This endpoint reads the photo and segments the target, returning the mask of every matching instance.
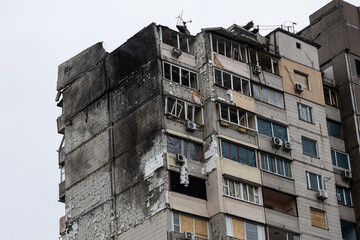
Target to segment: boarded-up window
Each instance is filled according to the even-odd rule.
[[[235,238],[241,239],[245,239],[245,233],[244,222],[239,220],[233,219],[232,218],[233,229],[233,233]]]
[[[184,231],[190,232],[195,234],[195,237],[206,239],[208,239],[208,225],[207,220],[194,217],[187,215],[176,213],[174,211],[173,216],[173,230],[177,232],[186,232]]]
[[[308,78],[309,77],[305,74],[298,72],[294,72],[295,81],[296,83],[300,83],[304,88],[305,89],[309,89]]]
[[[227,236],[235,237],[236,239],[257,240],[265,240],[265,234],[264,227],[260,225],[253,223],[229,217],[226,217],[226,232]]]
[[[315,208],[310,208],[311,222],[312,226],[314,226],[326,229],[326,212],[321,210],[313,209]]]

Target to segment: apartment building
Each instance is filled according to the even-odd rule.
[[[330,125],[318,55],[319,45],[300,36],[278,28],[264,37],[255,29],[234,24],[228,28],[206,28],[194,36],[187,32],[184,25],[178,26],[179,32],[153,22],[111,53],[107,53],[99,42],[58,66],[57,100],[63,114],[58,118],[58,132],[64,136],[59,148],[59,163],[62,178],[59,187],[59,200],[65,203],[66,214],[60,221],[60,234],[63,239],[167,239],[171,240],[192,239],[239,239],[256,240],[342,239],[343,215],[354,216],[354,211],[345,202],[349,200],[348,179],[335,171],[344,171],[343,149],[333,148],[333,129]]]

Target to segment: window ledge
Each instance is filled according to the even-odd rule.
[[[248,201],[234,197],[223,194],[223,198],[224,197],[232,199],[243,202],[251,204],[258,206],[263,206],[263,205],[259,203],[259,204],[257,203]],[[259,197],[260,199],[260,196]]]

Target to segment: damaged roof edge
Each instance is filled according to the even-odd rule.
[[[281,32],[297,39],[302,41],[315,47],[318,49],[322,46],[321,45],[314,42],[308,39],[306,39],[300,35],[298,35],[302,32],[300,32],[296,34],[292,33],[280,28],[278,28],[272,31],[268,34],[266,35],[267,39],[270,35],[277,33],[275,32]]]

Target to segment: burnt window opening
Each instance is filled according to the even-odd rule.
[[[167,114],[175,118],[177,118],[181,120],[190,121],[200,125],[204,124],[203,123],[203,111],[201,107],[194,105],[178,99],[172,97],[166,96],[165,109],[166,114]]]
[[[295,197],[291,195],[272,190],[268,188],[263,188],[263,197],[264,207],[267,208],[286,214],[294,216],[298,216],[296,200],[296,197]]]
[[[232,59],[241,62],[246,63],[248,62],[247,49],[246,47],[234,42],[225,40],[223,38],[212,35],[212,43],[213,51],[217,53],[225,56]]]
[[[325,103],[327,104],[335,107],[339,107],[339,105],[337,91],[334,90],[329,88],[324,87],[324,93]]]
[[[169,153],[179,154],[183,154],[188,159],[190,159],[196,161],[202,161],[203,157],[203,149],[201,144],[186,140],[172,135],[168,135],[167,149]]]
[[[256,125],[255,114],[246,111],[232,106],[219,103],[220,120],[223,121],[233,124],[237,125],[237,126],[256,131]]]
[[[164,78],[174,82],[185,86],[188,87],[197,89],[197,76],[196,72],[191,71],[181,67],[165,62],[163,64],[163,76]]]
[[[191,54],[194,54],[194,41],[195,41],[193,37],[188,35],[179,33],[168,28],[164,27],[161,28],[162,36],[162,42],[166,44],[175,47],[176,49],[180,49],[183,53],[184,52]]]
[[[250,81],[239,76],[234,75],[221,70],[215,69],[214,68],[215,79],[215,83],[219,85],[228,89],[234,90],[248,96],[251,96],[250,85]]]
[[[299,49],[301,49],[301,43],[297,42],[296,43],[296,47]]]
[[[256,65],[261,67],[263,69],[262,70],[278,75],[280,75],[279,69],[279,65],[277,61],[278,60],[273,59],[271,56],[264,53],[259,52],[253,49],[249,49],[250,63],[255,66]]]
[[[355,59],[355,63],[357,72],[357,76],[360,76],[360,60]]]
[[[189,176],[189,183],[187,187],[183,186],[185,185],[180,184],[180,174],[176,172],[170,171],[170,191],[176,192],[182,194],[193,197],[202,199],[207,200],[205,179],[202,179],[191,176]]]

